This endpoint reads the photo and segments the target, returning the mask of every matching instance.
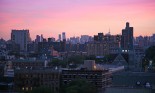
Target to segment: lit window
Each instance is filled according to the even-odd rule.
[[[96,65],[94,65],[94,69],[96,70]]]
[[[28,91],[28,87],[26,87],[26,91]]]
[[[24,87],[22,87],[22,90],[24,90]]]

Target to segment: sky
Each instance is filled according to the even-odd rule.
[[[66,36],[69,37],[75,36],[88,35],[92,36],[98,34],[96,33],[102,32],[105,34],[109,32],[114,35],[117,34],[121,34],[122,29],[126,27],[125,26],[126,22],[129,22],[131,27],[134,27],[134,36],[138,36],[141,35],[143,36],[148,35],[152,35],[155,31],[155,0],[0,0],[0,38],[5,38],[3,39],[7,40],[11,38],[11,30],[14,29],[29,29],[31,38],[35,39],[36,35],[41,35],[42,33],[45,38],[52,37],[58,38],[58,34],[61,34],[62,32],[66,32]]]

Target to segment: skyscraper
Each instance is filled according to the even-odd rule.
[[[65,32],[62,32],[62,40],[66,40],[66,37]]]
[[[42,33],[41,36],[41,42],[43,42],[44,38]]]
[[[61,41],[61,34],[59,34],[58,39],[58,41]]]
[[[101,41],[99,42],[103,41],[103,37],[104,37],[103,33],[98,33],[98,41]]]
[[[20,50],[23,51],[27,51],[27,46],[28,42],[30,42],[31,41],[30,36],[29,30],[12,30],[11,35],[11,41],[16,43],[17,44],[21,45],[20,46]]]
[[[41,37],[38,35],[36,35],[35,43],[36,41],[36,43],[41,42]]]
[[[121,44],[121,48],[126,51],[132,50],[133,48],[133,27],[130,27],[129,22],[126,22],[126,26],[125,29],[122,29],[122,35]]]

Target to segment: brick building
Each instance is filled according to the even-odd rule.
[[[50,69],[33,69],[35,70],[26,69],[22,70],[22,69],[20,70],[15,70],[15,81],[14,79],[15,86],[15,90],[18,91],[28,91],[32,90],[32,89],[37,87],[44,86],[51,88],[52,91],[53,89],[54,93],[59,93],[60,75],[59,71]]]
[[[62,73],[62,84],[67,85],[65,84],[69,84],[72,80],[80,79],[84,79],[95,85],[96,87],[100,89],[100,88],[104,88],[111,85],[111,73],[107,70],[88,70],[82,69],[84,70],[63,70]]]

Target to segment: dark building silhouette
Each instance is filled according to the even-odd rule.
[[[98,33],[98,35],[94,35],[94,41],[97,41],[102,42],[104,39],[104,34],[102,33]]]
[[[94,41],[98,41],[98,35],[94,35]]]
[[[37,44],[34,42],[30,42],[32,43],[27,44],[27,52],[30,53],[36,53],[37,51]]]
[[[25,29],[27,30],[22,29],[24,30],[12,30],[11,33],[11,41],[15,43],[20,45],[20,50],[23,51],[27,51],[27,45],[31,40],[29,30]]]
[[[20,45],[13,42],[8,43],[6,45],[6,49],[10,52],[19,53],[20,51]]]
[[[76,44],[74,44],[68,43],[70,44],[66,44],[66,49],[64,50],[69,51],[78,51],[81,52],[79,51],[86,52],[86,44],[78,44],[80,43]]]
[[[98,41],[101,41],[99,42],[103,41],[103,35],[104,37],[103,33],[98,33]]]
[[[129,22],[127,22],[126,25],[125,29],[122,29],[122,35],[121,44],[121,48],[124,50],[128,50],[126,51],[131,50],[133,49],[133,27],[131,27],[129,26]]]
[[[39,42],[38,45],[38,53],[43,54],[48,54],[46,55],[50,54],[49,55],[51,54],[51,49],[53,46],[54,50],[55,50],[59,52],[64,52],[65,50],[66,45],[66,41],[62,41],[60,42]]]

